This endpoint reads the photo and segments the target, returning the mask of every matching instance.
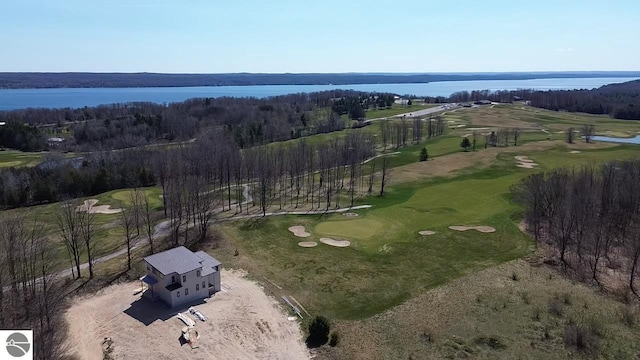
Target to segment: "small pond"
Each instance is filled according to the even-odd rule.
[[[629,144],[639,144],[640,146],[640,135],[636,135],[638,136],[631,138],[607,137],[609,136],[593,136],[591,139],[595,141],[610,142]]]

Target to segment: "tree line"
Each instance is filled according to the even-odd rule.
[[[43,229],[42,222],[31,214],[5,214],[0,215],[0,329],[30,329],[34,330],[33,347],[34,358],[45,360],[63,358],[66,333],[66,325],[62,316],[65,304],[65,292],[53,271],[56,260],[54,256],[55,252],[52,242]]]
[[[613,77],[617,76],[628,77],[635,77],[640,76],[638,72],[605,72],[531,73],[439,74],[377,74],[355,73],[321,73],[275,74],[244,73],[199,74],[127,73],[42,73],[8,72],[0,73],[0,88],[93,88],[116,87],[174,87],[197,86],[232,86],[255,85],[321,85],[378,84],[423,83],[434,81],[506,80],[549,78]]]
[[[640,160],[610,161],[599,166],[587,166],[577,169],[558,169],[550,172],[534,174],[524,179],[512,188],[514,199],[524,207],[524,216],[527,226],[537,241],[549,248],[565,269],[573,271],[582,278],[600,283],[613,270],[624,278],[629,290],[638,296],[638,276],[640,272]]]
[[[165,105],[152,103],[133,103],[105,105],[75,109],[25,109],[0,112],[0,122],[11,124],[47,125],[48,130],[54,134],[62,131],[67,142],[56,146],[62,150],[71,151],[93,151],[119,149],[144,146],[148,144],[190,140],[203,132],[221,129],[232,136],[241,148],[297,138],[304,136],[341,130],[345,128],[344,120],[332,109],[334,103],[353,98],[365,99],[375,95],[352,91],[335,90],[317,93],[294,94],[260,99],[254,98],[199,98]],[[0,146],[17,148],[15,140],[5,142],[0,136]],[[45,134],[41,131],[39,141],[44,141]],[[392,95],[379,94],[374,96],[387,98]],[[16,131],[12,131],[10,139],[16,138]],[[8,130],[18,126],[12,125]]]
[[[464,102],[486,100],[508,103],[519,100],[527,100],[531,106],[557,111],[582,112],[593,114],[609,115],[614,118],[626,120],[640,120],[640,80],[622,83],[606,85],[596,89],[588,90],[560,90],[538,91],[533,90],[499,91],[491,91],[487,90],[458,92],[451,95],[446,101],[451,102]],[[431,99],[425,99],[429,102],[436,102]]]

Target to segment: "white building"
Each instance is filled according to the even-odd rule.
[[[182,246],[148,256],[144,258],[146,265],[147,275],[140,279],[147,284],[148,288],[143,295],[153,300],[160,299],[171,307],[206,298],[221,289],[220,276],[220,262],[201,250],[195,253]]]

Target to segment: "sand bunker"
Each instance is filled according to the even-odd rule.
[[[330,238],[320,238],[320,240],[319,241],[327,245],[338,247],[346,247],[350,246],[350,241],[344,240],[337,240]]]
[[[296,236],[306,238],[304,237],[309,237],[311,234],[305,231],[305,227],[303,226],[292,226],[287,229],[291,232]]]
[[[352,217],[356,217],[360,216],[356,213],[350,212],[346,212],[348,213],[343,213],[344,216]]]
[[[475,230],[479,232],[486,233],[491,233],[496,231],[496,229],[492,227],[488,226],[449,226],[449,229],[457,231],[460,231]]]
[[[76,209],[77,212],[84,212],[102,214],[114,214],[122,212],[122,209],[118,208],[111,209],[109,205],[103,205],[95,206],[99,200],[95,199],[90,199],[84,201],[83,205],[78,206]]]
[[[516,166],[522,168],[532,169],[533,168],[539,165],[530,159],[529,160],[527,156],[517,156],[513,157],[519,162]]]
[[[530,163],[534,161],[527,158],[529,157],[525,156],[515,156],[514,158],[519,161],[521,162],[525,162]]]
[[[317,242],[299,242],[298,245],[302,247],[309,248],[314,247],[318,245]]]
[[[575,150],[568,152],[571,154],[576,154],[581,153],[581,151]]]
[[[422,231],[419,231],[419,234],[423,236],[425,236],[434,235],[435,233],[434,231],[426,230]]]

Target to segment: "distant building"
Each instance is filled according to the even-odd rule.
[[[6,122],[0,122],[0,126],[2,126],[6,125]]]
[[[220,262],[203,251],[193,252],[182,246],[169,250],[148,256],[144,258],[147,273],[141,280],[148,285],[148,289],[144,292],[144,296],[153,300],[160,299],[171,307],[185,303],[203,299],[221,290],[220,273]]]
[[[64,138],[56,137],[52,137],[47,139],[47,141],[50,143],[60,143],[65,141],[65,139]]]
[[[493,103],[489,100],[478,100],[480,101],[475,101],[474,104],[477,105],[490,105]]]

